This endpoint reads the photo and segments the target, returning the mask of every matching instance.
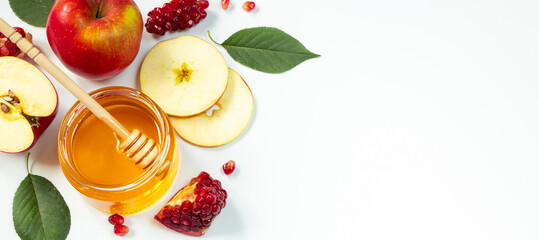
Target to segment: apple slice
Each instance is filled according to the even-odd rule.
[[[181,117],[192,116],[200,113],[208,109],[217,102],[224,92],[227,84],[228,76],[228,72],[226,63],[223,57],[217,49],[209,43],[199,38],[185,35],[176,38],[160,42],[152,48],[146,56],[142,64],[140,72],[140,80],[142,92],[149,96],[168,114]]]
[[[254,103],[252,94],[247,84],[238,73],[229,68],[228,81],[228,85],[224,94],[216,105],[220,108],[217,110],[213,110],[213,114],[209,115],[205,112],[195,116],[187,118],[174,117],[170,117],[173,126],[179,135],[185,140],[195,145],[206,147],[214,147],[226,144],[238,137],[244,130],[247,126],[252,115]]]
[[[44,131],[50,124],[56,115],[57,111],[58,99],[56,91],[49,79],[37,68],[31,64],[21,59],[14,57],[0,57],[0,147],[0,151],[11,153],[21,152],[30,148]]]

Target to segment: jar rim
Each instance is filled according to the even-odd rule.
[[[69,153],[66,139],[70,138],[67,135],[76,118],[87,109],[80,101],[77,101],[66,113],[60,125],[58,137],[58,150],[62,168],[66,174],[80,185],[87,188],[103,191],[124,191],[138,186],[151,179],[154,175],[158,173],[160,167],[165,161],[166,155],[171,146],[171,140],[167,133],[170,131],[170,127],[167,123],[168,119],[166,113],[149,97],[140,91],[132,88],[117,86],[111,86],[98,89],[89,93],[90,96],[98,101],[110,97],[122,96],[137,100],[141,104],[149,108],[157,123],[159,140],[155,141],[160,143],[159,153],[154,161],[145,170],[142,174],[125,185],[108,187],[104,186],[96,186],[84,180],[79,171],[77,171],[69,160],[71,157]],[[93,114],[89,110],[86,114]]]

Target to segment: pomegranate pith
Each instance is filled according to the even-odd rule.
[[[232,160],[231,160],[227,162],[222,166],[224,173],[228,175],[232,173],[235,169],[235,162]]]
[[[192,179],[188,185],[179,190],[176,194],[160,211],[154,218],[167,227],[178,232],[193,236],[199,236],[206,233],[214,219],[226,205],[226,201],[227,195],[226,190],[222,189],[220,181],[213,179],[207,172],[201,172],[197,177]]]

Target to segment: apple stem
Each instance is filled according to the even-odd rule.
[[[103,17],[102,14],[102,9],[104,5],[105,0],[101,0],[99,7],[96,13],[96,16],[94,16],[98,19],[99,19]]]
[[[26,118],[29,123],[30,123],[31,127],[37,127],[35,128],[39,127],[38,117],[33,117],[28,115],[21,111],[21,114]]]
[[[29,167],[29,160],[30,152],[28,152],[26,158],[26,169],[28,174],[30,174]]]

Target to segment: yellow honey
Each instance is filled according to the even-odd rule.
[[[137,212],[149,206],[163,196],[173,182],[178,170],[180,159],[174,131],[165,113],[148,97],[136,90],[123,87],[109,87],[90,93],[94,98],[130,131],[137,129],[155,141],[159,149],[159,154],[155,161],[145,169],[140,169],[131,162],[125,154],[120,152],[118,148],[121,141],[104,123],[78,102],[70,109],[64,118],[60,127],[59,138],[59,154],[60,164],[67,179],[85,198],[93,206],[105,212],[110,213],[128,214]]]

